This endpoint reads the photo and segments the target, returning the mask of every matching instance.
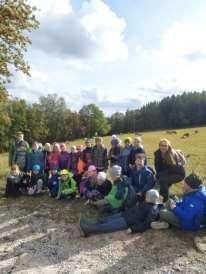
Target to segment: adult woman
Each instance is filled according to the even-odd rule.
[[[154,163],[155,163],[156,175],[158,182],[160,186],[160,195],[163,196],[163,202],[167,201],[169,197],[169,188],[172,184],[177,183],[183,180],[185,176],[185,171],[183,166],[179,160],[178,162],[178,154],[172,147],[169,140],[165,139],[161,139],[159,143],[159,148],[154,154],[155,158]]]

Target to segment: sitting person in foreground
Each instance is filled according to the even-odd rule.
[[[65,169],[60,172],[61,177],[59,183],[59,188],[58,193],[56,197],[56,199],[61,200],[69,200],[75,197],[77,190],[77,184],[75,180],[73,178],[73,174],[67,170]]]
[[[32,167],[32,169],[31,178],[30,178],[28,190],[28,195],[33,195],[40,194],[42,192],[42,188],[44,183],[44,179],[43,174],[42,174],[40,165],[36,164]]]
[[[127,233],[143,232],[150,228],[150,223],[158,219],[159,213],[159,206],[158,204],[159,194],[157,190],[152,189],[147,191],[145,201],[141,203],[137,203],[134,207],[126,209],[124,212],[119,213],[109,216],[97,219],[87,219],[82,217],[80,220],[80,229],[82,233],[82,236],[88,236],[92,234],[106,233],[111,232],[128,229]]]
[[[16,197],[20,195],[21,194],[20,190],[20,186],[23,178],[23,174],[20,171],[18,165],[14,164],[11,167],[11,168],[6,177],[6,182],[5,197]]]
[[[110,213],[116,213],[120,211],[121,211],[123,205],[127,197],[128,193],[128,187],[127,183],[125,179],[126,177],[122,177],[121,175],[122,169],[119,165],[114,165],[110,170],[110,174],[112,182],[112,186],[111,190],[108,194],[108,195],[104,197],[104,199],[97,201],[93,203],[100,211]]]
[[[182,229],[183,230],[196,230],[200,229],[203,224],[203,218],[206,213],[206,194],[205,189],[202,185],[201,179],[195,174],[191,174],[184,179],[184,183],[183,190],[184,193],[180,201],[176,201],[170,198],[166,204],[165,203],[165,208],[160,211],[160,222],[155,222],[151,224],[152,228],[157,229],[167,228],[171,225]]]
[[[58,169],[54,167],[51,170],[51,175],[48,180],[48,186],[49,192],[49,196],[55,198],[57,196],[59,188],[59,184],[60,176],[58,172]]]
[[[131,170],[131,182],[137,195],[137,200],[141,202],[142,201],[145,199],[145,195],[147,191],[153,188],[155,184],[155,178],[153,173],[145,164],[145,157],[146,159],[145,153],[143,149],[140,149],[135,156],[135,165]]]

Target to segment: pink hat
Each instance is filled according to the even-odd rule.
[[[92,172],[96,171],[96,167],[94,165],[90,165],[88,168],[88,172]]]

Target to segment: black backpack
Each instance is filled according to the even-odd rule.
[[[123,179],[125,184],[128,189],[128,194],[126,198],[126,200],[125,200],[123,205],[124,209],[126,208],[130,208],[134,206],[137,202],[137,195],[133,186],[132,186],[130,178],[126,177],[128,176],[123,176]]]

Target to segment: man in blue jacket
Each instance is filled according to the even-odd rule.
[[[199,229],[203,224],[203,219],[206,214],[206,194],[205,189],[202,185],[202,180],[195,174],[193,173],[185,178],[184,182],[183,191],[184,193],[180,201],[175,201],[171,199],[165,204],[165,209],[160,211],[160,219],[168,224],[173,225],[180,228],[184,230],[192,230],[194,231]],[[162,227],[160,222],[158,228],[166,228],[166,226],[164,227],[164,223],[162,223]],[[150,225],[154,228],[157,228],[155,224]]]
[[[131,173],[131,181],[132,185],[134,188],[137,195],[137,199],[140,201],[143,201],[145,197],[145,193],[149,190],[153,188],[155,184],[155,180],[153,172],[145,165],[145,154],[143,150],[141,152],[136,154],[135,158],[135,166],[132,168]]]

